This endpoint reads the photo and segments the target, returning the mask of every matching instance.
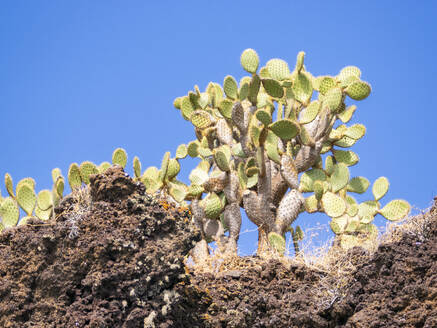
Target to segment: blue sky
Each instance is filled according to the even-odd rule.
[[[191,124],[183,119],[172,105],[174,98],[184,95],[196,84],[203,90],[209,81],[221,82],[228,73],[238,79],[245,75],[239,61],[240,53],[247,48],[256,49],[264,65],[270,58],[282,58],[294,66],[296,54],[302,50],[306,52],[306,68],[315,75],[335,75],[345,65],[356,65],[362,70],[362,78],[372,84],[372,95],[359,103],[353,122],[365,124],[368,133],[352,148],[360,157],[360,162],[351,169],[353,175],[364,175],[372,182],[382,174],[390,180],[391,188],[381,203],[397,198],[404,198],[417,209],[427,209],[437,192],[435,166],[437,159],[434,143],[437,138],[437,101],[434,95],[437,72],[435,57],[437,36],[436,7],[433,1],[369,1],[362,5],[358,2],[346,1],[222,1],[214,3],[203,1],[157,2],[135,1],[21,1],[1,1],[0,8],[0,178],[8,171],[16,182],[27,176],[35,177],[38,190],[51,187],[51,170],[58,166],[66,175],[69,163],[90,160],[96,163],[110,160],[112,152],[117,147],[125,147],[131,160],[138,155],[144,167],[159,165],[165,151],[175,152],[177,145],[195,139]],[[242,234],[240,245],[242,254],[251,254],[256,248],[256,232]],[[326,216],[301,215],[296,222],[305,228],[329,222]],[[184,160],[181,175],[185,181],[195,162]],[[242,230],[253,230],[254,226],[246,220]],[[318,239],[330,238],[330,233],[323,233]],[[372,198],[369,191],[360,201]],[[376,224],[385,225],[384,219],[376,219]],[[1,181],[1,192],[5,195],[4,185]]]

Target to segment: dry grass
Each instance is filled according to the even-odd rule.
[[[326,226],[320,226],[306,230],[304,241],[300,243],[300,253],[294,257],[289,256],[294,253],[292,241],[288,241],[286,256],[281,256],[274,252],[267,254],[263,254],[263,258],[250,256],[244,257],[233,256],[229,257],[217,250],[210,249],[211,256],[204,263],[198,264],[189,263],[190,268],[196,273],[218,273],[233,270],[244,270],[250,267],[258,266],[272,259],[276,259],[283,263],[286,268],[292,265],[302,265],[313,271],[320,273],[320,279],[313,290],[314,299],[318,300],[318,308],[323,309],[329,308],[332,304],[345,296],[353,278],[353,273],[372,256],[380,244],[399,241],[405,233],[412,234],[420,241],[424,241],[428,238],[432,222],[431,218],[437,214],[437,207],[418,215],[409,217],[401,222],[393,223],[388,225],[384,234],[367,244],[366,250],[359,251],[353,250],[347,252],[339,247],[333,245],[333,239],[329,240],[319,247],[314,247],[313,239],[325,230]]]

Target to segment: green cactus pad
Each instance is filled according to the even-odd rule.
[[[50,190],[44,189],[46,190],[42,190],[38,193],[37,202],[37,206],[40,210],[45,211],[52,207],[53,205],[52,192],[51,194]]]
[[[264,88],[268,94],[269,95],[274,98],[282,98],[284,94],[284,92],[283,88],[279,82],[277,80],[273,79],[263,79],[262,82]]]
[[[379,177],[374,183],[372,187],[372,192],[374,196],[376,201],[380,200],[387,192],[389,188],[389,182],[387,178],[385,177]]]
[[[163,185],[162,181],[161,181],[157,178],[158,179],[153,179],[149,177],[143,175],[141,178],[141,180],[145,186],[146,188],[147,193],[152,194],[153,194],[159,190]]]
[[[199,150],[199,154],[201,158],[206,158],[213,155],[212,151],[209,148],[199,147],[198,152]]]
[[[194,110],[193,104],[191,102],[188,96],[186,96],[182,98],[181,103],[181,113],[183,117],[185,120],[189,120]]]
[[[268,237],[269,243],[274,250],[279,254],[283,255],[286,249],[286,245],[285,238],[282,236],[274,232],[270,232],[268,235]]]
[[[259,76],[255,74],[254,74],[251,81],[249,85],[249,90],[247,98],[253,105],[256,105],[261,84],[261,81]]]
[[[326,192],[323,196],[321,202],[325,212],[328,216],[333,217],[333,218],[338,217],[344,214],[346,210],[346,204],[344,200],[340,197],[331,192]]]
[[[241,84],[240,82],[239,97],[239,98],[241,101],[246,99],[248,97],[249,93],[250,83],[245,83]]]
[[[368,83],[361,81],[356,81],[352,83],[348,85],[348,86],[345,90],[346,94],[351,98],[355,100],[362,100],[368,97],[371,91],[371,87]]]
[[[393,200],[391,201],[378,212],[387,219],[391,221],[397,221],[403,218],[409,214],[411,207],[407,201],[398,199],[399,200]]]
[[[292,89],[294,96],[296,100],[303,104],[307,104],[310,100],[313,92],[313,88],[311,83],[311,79],[308,77],[306,73],[303,72],[298,74],[297,75],[293,84]]]
[[[361,220],[365,220],[366,221],[362,223],[368,223],[369,217],[371,217],[372,219],[369,221],[373,220],[373,218],[377,213],[379,208],[379,205],[377,201],[366,201],[364,202],[359,204],[358,209],[358,215],[360,219]]]
[[[199,185],[191,184],[188,188],[187,197],[190,198],[196,198],[200,196],[204,191],[204,189],[203,187]]]
[[[336,235],[340,234],[344,232],[346,227],[348,223],[348,216],[346,215],[342,215],[342,216],[334,218],[331,219],[330,224],[331,229]]]
[[[348,127],[344,134],[346,136],[353,139],[358,140],[364,136],[366,131],[366,129],[364,125],[360,124],[355,124],[349,127]]]
[[[312,213],[317,212],[318,208],[318,201],[315,195],[311,195],[310,197],[306,198],[305,197],[305,201],[304,205],[305,209],[308,213]]]
[[[166,178],[170,159],[170,152],[166,152],[163,157],[161,164],[161,166],[160,173],[158,179],[163,182]]]
[[[325,160],[325,172],[329,175],[331,175],[333,173],[334,165],[334,160],[332,156],[327,156]]]
[[[202,160],[202,162],[201,160],[197,166],[197,168],[198,168],[206,172],[207,174],[209,171],[211,166],[208,160]]]
[[[6,173],[5,176],[5,185],[8,193],[11,197],[15,198],[14,192],[13,189],[13,183],[11,175],[8,173]]]
[[[120,165],[124,169],[127,163],[127,154],[125,150],[121,148],[118,148],[113,152],[112,157],[112,164],[115,165]]]
[[[187,147],[187,152],[190,157],[194,158],[199,156],[199,151],[200,145],[198,141],[196,140],[190,142]]]
[[[82,162],[79,168],[80,170],[80,175],[83,182],[88,185],[90,183],[89,176],[93,174],[98,174],[98,170],[95,164],[89,161]]]
[[[40,219],[44,221],[45,221],[49,220],[53,213],[53,208],[51,207],[46,210],[44,210],[40,209],[37,205],[37,207],[35,207],[35,215]]]
[[[55,184],[54,185],[54,190],[55,196],[59,199],[61,199],[63,197],[63,193],[65,185],[65,182],[63,177],[58,177],[58,178]],[[53,197],[53,194],[52,195]],[[55,201],[54,202],[55,204]]]
[[[166,178],[169,180],[170,180],[177,176],[177,175],[180,171],[180,165],[177,159],[173,158],[170,158],[168,164],[167,174]]]
[[[208,180],[208,173],[203,170],[199,168],[196,168],[192,170],[189,176],[189,180],[190,180],[192,184],[201,186],[202,185]]]
[[[342,103],[342,92],[340,88],[336,87],[327,91],[327,92],[323,99],[323,106],[328,108],[332,113],[336,113],[337,111],[340,107]]]
[[[341,70],[337,77],[340,81],[344,81],[345,80],[351,76],[353,76],[359,79],[361,76],[361,72],[359,68],[355,66],[347,66],[342,69]]]
[[[221,170],[226,172],[230,171],[230,168],[228,159],[224,152],[221,150],[215,150],[213,154],[215,162],[220,169]]]
[[[289,140],[293,138],[300,133],[300,129],[299,125],[295,122],[289,119],[282,119],[273,123],[268,126],[270,130],[274,132],[277,136],[284,140]]]
[[[350,180],[347,186],[347,191],[348,191],[361,194],[365,192],[369,186],[370,184],[369,180],[367,178],[363,177],[354,177],[354,178]]]
[[[174,100],[173,104],[176,109],[180,110],[181,108],[182,97],[178,97]]]
[[[348,166],[352,166],[358,163],[359,159],[358,155],[352,151],[334,150],[332,151],[337,162],[339,162],[343,163]]]
[[[137,179],[141,177],[141,163],[138,157],[136,156],[135,155],[133,162],[133,164],[134,174]]]
[[[335,145],[342,148],[346,148],[350,147],[355,144],[357,140],[346,136],[344,136],[339,140],[334,143],[334,145]]]
[[[73,190],[81,187],[82,183],[81,175],[79,167],[77,163],[72,163],[69,168],[68,173],[68,180],[71,190]]]
[[[357,215],[358,214],[359,206],[358,204],[350,204],[352,205],[348,205],[347,210],[348,211],[346,211],[348,215],[352,217]]]
[[[232,113],[233,101],[228,99],[223,99],[219,104],[218,106],[220,114],[225,118],[230,119],[231,119]]]
[[[225,77],[223,84],[223,88],[225,93],[228,98],[235,100],[238,98],[238,86],[236,80],[231,76],[229,75]]]
[[[265,109],[258,109],[255,114],[257,119],[262,123],[265,125],[269,125],[272,121],[272,119],[270,111]]]
[[[24,185],[26,185],[30,187],[31,189],[35,189],[35,186],[36,184],[34,179],[30,177],[28,177],[19,181],[16,186],[16,193],[20,187]]]
[[[331,182],[332,190],[335,193],[339,191],[345,187],[348,183],[349,179],[350,176],[348,167],[343,163],[338,163],[334,165],[334,166],[330,181]]]
[[[268,61],[266,65],[270,77],[278,81],[281,81],[290,78],[291,73],[290,72],[287,62],[283,60],[275,58]]]
[[[319,87],[319,91],[322,95],[326,95],[326,93],[330,90],[335,87],[336,84],[334,79],[330,76],[320,77]]]
[[[216,219],[219,217],[223,210],[223,205],[219,197],[214,193],[209,193],[207,197],[203,200],[202,201],[205,212],[206,217],[210,219]]]
[[[242,66],[247,72],[252,73],[256,73],[257,70],[259,65],[259,57],[255,50],[251,49],[245,49],[241,55],[240,60]]]
[[[296,228],[293,235],[295,239],[299,240],[299,241],[303,240],[304,236],[304,232],[302,230],[300,226],[296,226]]]
[[[99,174],[100,173],[104,173],[107,169],[111,167],[111,164],[109,162],[105,161],[101,163],[98,167]]]
[[[315,181],[313,185],[314,193],[315,196],[318,201],[320,201],[323,195],[324,191],[324,187],[323,182],[319,181]]]
[[[302,144],[308,146],[314,146],[315,142],[313,138],[310,135],[305,127],[306,126],[301,126],[300,137]]]
[[[2,219],[2,223],[5,228],[7,228],[12,227],[17,225],[19,218],[19,208],[15,200],[11,197],[6,197],[2,202],[0,209],[0,215]]]
[[[313,100],[307,107],[303,109],[299,116],[299,123],[302,124],[306,124],[311,122],[316,118],[320,111],[321,105],[320,101],[316,100]]]
[[[301,51],[297,54],[296,64],[295,67],[295,71],[298,72],[300,72],[304,66],[304,62],[305,52]]]
[[[191,121],[194,126],[200,129],[204,129],[209,127],[212,125],[213,121],[212,122],[213,118],[212,115],[207,112],[203,110],[197,110],[192,113],[192,114],[190,118]]]
[[[187,146],[184,144],[180,144],[182,145],[179,145],[176,151],[176,159],[182,159],[186,157],[188,153]]]
[[[57,179],[58,177],[62,175],[61,170],[58,168],[54,168],[51,173],[52,174],[52,178],[53,184]]]
[[[313,186],[314,182],[318,180],[319,181],[325,181],[326,179],[326,175],[323,170],[319,169],[312,169],[303,173],[300,180],[299,190],[302,192],[309,192],[314,191]]]
[[[198,103],[202,109],[205,109],[209,103],[210,102],[209,95],[208,93],[204,92],[205,93],[200,93],[200,96],[198,100]]]
[[[354,105],[347,107],[345,110],[338,114],[339,119],[344,123],[345,123],[349,122],[353,115],[357,107]]]
[[[265,145],[265,150],[266,148],[267,155],[270,159],[279,164],[280,162],[280,156],[278,150],[278,139],[279,139],[273,132],[269,131],[267,137]]]
[[[26,184],[23,184],[17,188],[17,201],[21,208],[25,211],[27,215],[31,215],[35,207],[36,201],[36,195],[34,191],[30,186]]]
[[[268,69],[265,65],[264,67],[261,68],[259,72],[259,76],[264,79],[265,78],[272,78]]]
[[[169,193],[176,201],[180,203],[181,202],[184,200],[188,193],[184,188],[176,186],[172,186],[169,190]]]

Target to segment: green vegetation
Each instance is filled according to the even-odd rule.
[[[358,164],[359,156],[348,149],[364,136],[366,129],[362,124],[345,125],[351,120],[356,109],[354,104],[347,106],[345,101],[366,99],[371,91],[370,85],[361,79],[361,71],[355,66],[344,67],[336,76],[314,76],[305,69],[303,52],[299,52],[293,72],[283,59],[271,59],[260,69],[259,57],[253,49],[246,49],[241,56],[241,64],[247,73],[238,83],[233,76],[225,76],[222,86],[212,81],[202,93],[196,85],[187,95],[175,99],[174,104],[184,119],[192,124],[196,135],[195,139],[178,147],[174,158],[168,151],[164,155],[160,167],[149,167],[141,175],[141,162],[136,156],[133,161],[134,179],[142,181],[148,193],[165,195],[181,205],[189,206],[195,223],[201,230],[203,241],[197,244],[195,251],[195,261],[205,259],[209,255],[207,242],[215,241],[223,254],[236,254],[242,219],[240,209],[244,209],[248,217],[258,228],[258,255],[272,252],[285,253],[285,234],[289,232],[297,255],[303,235],[301,227],[291,227],[301,212],[324,212],[331,218],[330,225],[340,246],[346,249],[358,245],[365,247],[377,237],[378,231],[372,222],[378,213],[390,221],[400,220],[410,212],[410,206],[405,200],[394,200],[383,206],[379,201],[388,191],[389,183],[386,177],[378,178],[372,185],[372,199],[359,204],[349,193],[365,193],[371,183],[365,177],[351,177],[349,167]],[[13,226],[33,215],[47,221],[53,214],[53,208],[63,196],[65,180],[59,169],[53,169],[53,189],[35,193],[35,182],[29,177],[18,182],[14,195],[12,178],[6,173],[5,184],[10,197],[0,199],[1,228]],[[87,161],[81,164],[71,163],[68,172],[68,183],[73,191],[89,183],[89,175],[106,171],[111,164],[105,161],[98,166]],[[176,179],[180,169],[180,160],[188,156],[199,159],[199,163],[191,172],[188,185]],[[127,153],[119,147],[113,154],[111,163],[126,167]],[[27,216],[19,221],[19,208],[23,209]]]

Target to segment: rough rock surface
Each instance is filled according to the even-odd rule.
[[[91,176],[89,190],[80,190],[65,198],[55,210],[57,218],[47,223],[32,218],[27,225],[5,230],[0,234],[0,327],[144,327],[148,328],[191,327],[412,327],[437,328],[437,208],[436,204],[417,224],[416,230],[400,233],[398,240],[382,243],[373,255],[359,248],[352,249],[347,255],[356,268],[343,286],[330,282],[328,273],[293,262],[248,257],[235,259],[229,270],[214,274],[189,272],[182,262],[196,240],[200,238],[199,232],[191,225],[188,209],[174,208],[169,202],[154,200],[144,192],[144,186],[128,177],[121,168],[113,167],[101,175]]]
[[[186,324],[195,327],[198,320],[196,294],[184,295],[191,291],[183,286],[188,282],[183,264],[184,256],[200,236],[189,223],[187,210],[177,210],[165,203],[159,203],[144,193],[144,185],[133,182],[120,168],[110,168],[105,175],[92,176],[90,188],[91,201],[84,190],[65,198],[56,211],[56,220],[47,224],[35,219],[27,225],[7,230],[0,234],[0,327],[147,327],[147,323],[160,322],[159,327],[182,327]]]

